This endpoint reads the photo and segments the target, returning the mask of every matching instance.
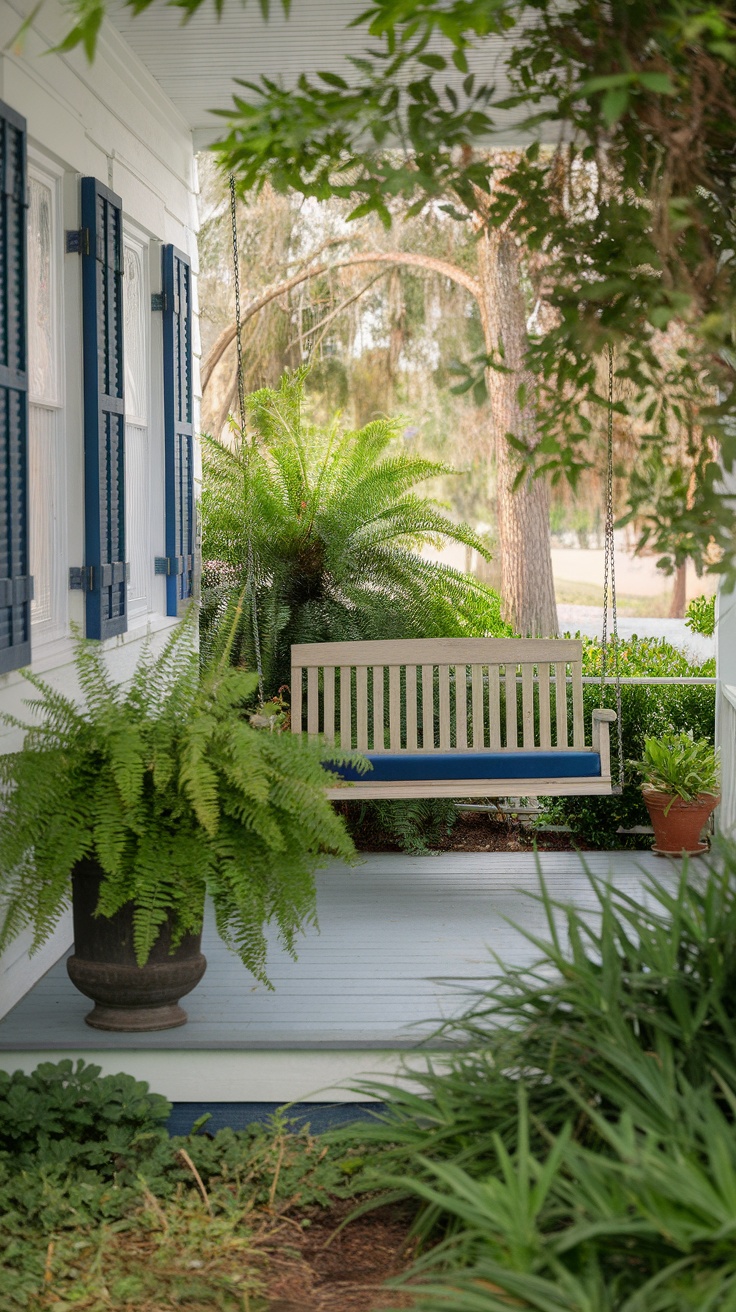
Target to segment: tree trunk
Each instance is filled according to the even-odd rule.
[[[683,562],[677,568],[675,573],[669,613],[669,618],[683,618],[685,614],[687,598],[686,594],[687,580],[687,562]]]
[[[479,237],[480,310],[487,351],[510,372],[489,368],[486,373],[497,474],[497,509],[501,572],[501,593],[506,618],[522,636],[555,636],[559,630],[551,558],[549,490],[544,476],[524,481],[516,491],[512,488],[519,468],[506,437],[509,432],[533,443],[538,432],[533,404],[520,405],[517,393],[520,384],[527,383],[529,398],[533,400],[532,380],[525,370],[525,355],[527,346],[526,311],[521,285],[521,268],[518,248],[511,233],[487,227]]]

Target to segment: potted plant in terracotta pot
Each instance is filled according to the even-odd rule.
[[[707,851],[707,844],[701,841],[702,830],[719,801],[718,760],[716,750],[708,740],[695,740],[691,732],[670,733],[645,739],[643,759],[635,763],[643,778],[642,793],[650,815],[655,834],[654,850],[667,855],[696,854]]]
[[[314,870],[334,856],[349,860],[354,852],[343,823],[326,799],[320,748],[292,736],[251,727],[247,712],[255,692],[255,677],[222,662],[201,675],[189,624],[180,625],[158,657],[145,646],[130,684],[119,687],[110,679],[100,645],[79,640],[75,665],[82,696],[80,705],[31,673],[25,675],[38,694],[26,702],[32,713],[30,723],[3,717],[26,732],[23,749],[0,757],[0,896],[4,909],[0,950],[25,926],[33,927],[35,947],[42,943],[72,900],[76,946],[67,968],[75,985],[96,1002],[87,1023],[103,1029],[142,1030],[169,1028],[187,1021],[178,1000],[199,982],[207,964],[199,949],[206,893],[212,898],[219,934],[255,976],[267,984],[265,924],[276,922],[281,940],[292,953],[297,932],[315,917]]]

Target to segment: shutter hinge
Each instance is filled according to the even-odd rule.
[[[88,567],[71,567],[69,570],[69,586],[70,590],[93,591],[94,575],[93,566]]]
[[[90,255],[90,235],[89,228],[82,228],[75,230],[66,230],[65,237],[65,247],[66,253],[73,253],[85,255]]]
[[[151,311],[164,311],[166,307],[166,298],[163,292],[151,293]]]

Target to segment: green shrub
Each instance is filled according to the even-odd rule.
[[[609,848],[637,845],[637,839],[617,834],[619,827],[626,829],[649,824],[649,817],[641,794],[640,779],[632,763],[643,756],[645,739],[671,732],[692,732],[694,737],[713,744],[715,732],[715,685],[650,685],[622,685],[621,692],[625,784],[622,796],[596,797],[540,798],[545,822],[569,825],[575,834],[593,845]],[[664,640],[635,637],[619,643],[619,664],[621,677],[712,677],[716,674],[714,658],[696,665],[684,653]],[[607,683],[602,696],[600,685],[585,685],[583,693],[586,733],[589,729],[593,709],[601,705],[616,709],[615,688]],[[583,638],[583,676],[600,677],[602,656],[601,645],[596,639]],[[618,778],[617,732],[614,724],[611,736],[613,778]]]
[[[399,849],[409,854],[418,855],[435,847],[441,838],[449,836],[458,818],[458,810],[453,800],[441,798],[420,799],[370,800],[341,804],[350,835],[363,847],[373,840],[395,843]]]
[[[150,1155],[154,1145],[168,1139],[164,1126],[172,1108],[163,1096],[150,1093],[147,1085],[126,1074],[102,1076],[98,1066],[67,1060],[42,1063],[30,1074],[0,1072],[0,1159],[19,1170],[42,1161],[45,1165],[91,1166],[103,1180],[113,1177],[119,1157],[132,1151],[140,1162]]]
[[[712,636],[715,631],[715,612],[716,598],[715,594],[709,597],[701,595],[693,599],[689,604],[686,610],[685,619],[686,626],[696,633],[705,636]]]

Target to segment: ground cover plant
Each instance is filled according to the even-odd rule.
[[[393,1144],[386,1186],[422,1201],[418,1234],[438,1240],[414,1266],[421,1312],[507,1312],[509,1307],[538,1312],[724,1312],[736,1305],[736,1266],[733,1243],[736,1226],[736,956],[736,847],[731,843],[708,868],[686,868],[650,882],[644,899],[593,882],[595,914],[553,902],[542,883],[548,919],[548,940],[532,939],[540,956],[533,970],[499,964],[494,978],[476,995],[464,1016],[440,1032],[461,1045],[440,1070],[429,1067],[412,1090],[393,1090],[386,1124],[367,1130],[368,1143]]]
[[[268,1292],[275,1279],[306,1288],[298,1260],[302,1233],[316,1225],[323,1244],[339,1222],[340,1210],[359,1188],[368,1166],[357,1135],[353,1148],[332,1148],[282,1117],[243,1131],[221,1130],[212,1137],[204,1124],[187,1136],[169,1136],[165,1124],[171,1105],[128,1074],[101,1076],[99,1067],[66,1061],[42,1064],[31,1075],[0,1073],[0,1304],[5,1312],[64,1312],[71,1308],[93,1312],[164,1312],[185,1306],[191,1312],[265,1312],[272,1304]],[[326,1231],[320,1228],[322,1215],[331,1217]]]

